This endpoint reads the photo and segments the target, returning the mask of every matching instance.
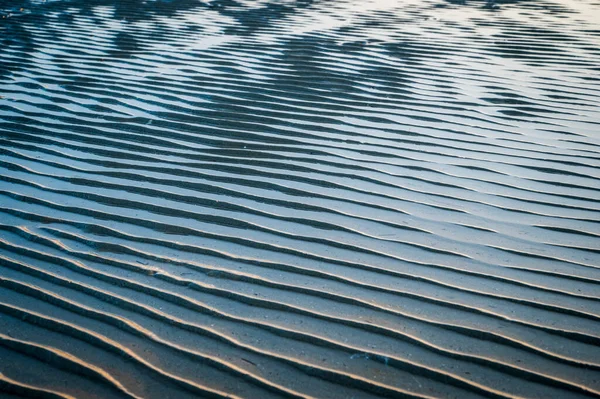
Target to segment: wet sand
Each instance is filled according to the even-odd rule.
[[[330,398],[404,397],[409,398],[569,398],[600,397],[600,3],[593,1],[236,1],[18,1],[0,3],[0,397],[87,398],[303,397]]]

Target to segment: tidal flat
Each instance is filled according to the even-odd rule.
[[[0,0],[0,399],[209,398],[600,398],[600,3],[596,0],[123,0]]]

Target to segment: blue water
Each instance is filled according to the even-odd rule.
[[[593,1],[542,0],[538,1],[241,1],[4,1],[0,4],[0,397],[37,396],[55,398],[319,397],[569,398],[600,397],[600,3]]]

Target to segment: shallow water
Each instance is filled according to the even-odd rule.
[[[424,397],[568,398],[600,396],[600,3],[596,1],[383,1],[200,1],[0,0],[0,394],[4,398],[37,395],[54,398],[317,397],[321,398]]]

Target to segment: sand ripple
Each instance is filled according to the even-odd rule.
[[[290,397],[297,398],[447,397],[538,398],[600,397],[600,3],[591,0],[491,1],[249,1],[239,0],[189,1],[17,0],[0,3],[0,387],[3,397],[84,398]]]

